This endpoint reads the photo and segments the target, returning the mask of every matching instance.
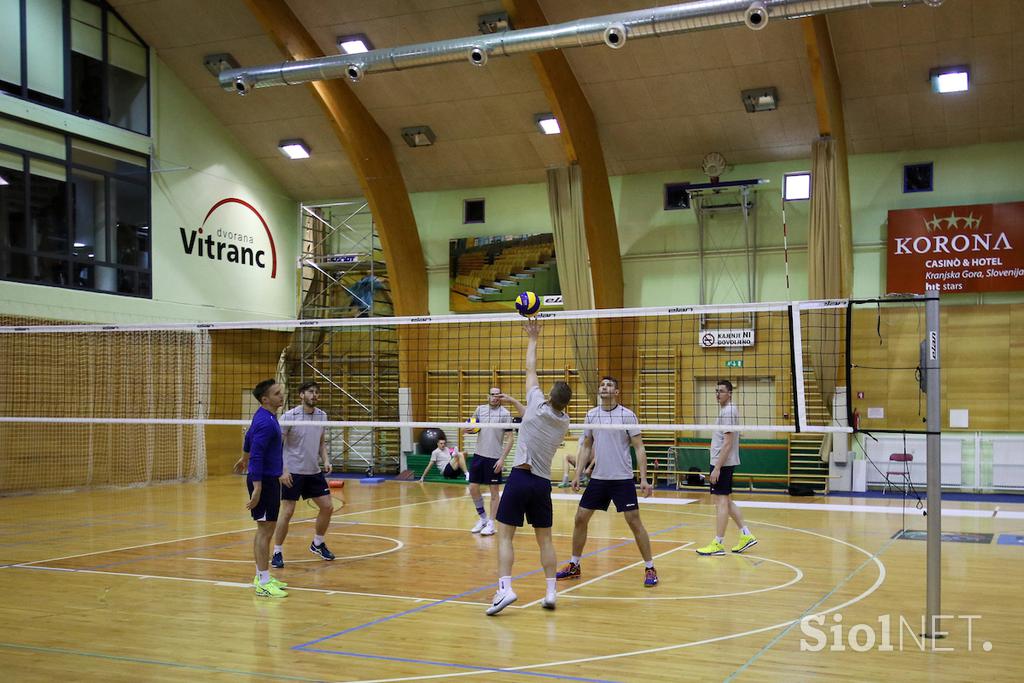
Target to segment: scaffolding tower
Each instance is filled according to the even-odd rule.
[[[299,263],[299,319],[310,319],[393,316],[393,310],[382,248],[368,204],[363,200],[299,205],[299,217],[302,245]],[[396,327],[375,325],[362,327],[296,329],[286,353],[284,373],[291,388],[312,379],[320,384],[320,406],[331,420],[398,421],[398,341]],[[337,471],[397,472],[400,453],[398,429],[343,428],[328,430],[325,437],[332,466]]]

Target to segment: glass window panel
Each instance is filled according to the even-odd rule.
[[[106,188],[106,178],[102,175],[73,168],[71,176],[72,187],[73,251],[77,251],[80,256],[91,253],[100,260],[106,260],[107,249]]]
[[[3,181],[0,185],[0,247],[27,247],[27,237],[25,227],[25,187],[23,171],[10,168],[10,161],[6,159],[0,159],[4,167],[0,169],[0,177]],[[19,155],[18,162],[22,161]]]
[[[52,253],[68,253],[68,226],[67,217],[65,172],[64,167],[54,164],[33,159],[30,160],[29,215],[27,235],[27,248],[36,251]]]
[[[61,134],[48,131],[8,119],[0,117],[0,139],[6,145],[27,151],[56,158],[62,159],[66,158],[65,137]]]
[[[118,273],[115,267],[97,265],[93,268],[94,274],[94,280],[93,289],[98,291],[117,292],[117,285]]]
[[[126,175],[136,176],[140,182],[148,182],[148,163],[145,157],[137,155],[110,147],[72,138],[72,162],[88,166],[99,170]]]
[[[29,282],[62,286],[66,286],[69,280],[68,275],[69,263],[63,259],[20,253],[10,253],[6,277]]]
[[[33,0],[26,4],[26,31],[28,86],[30,90],[55,98],[62,102],[64,97],[64,49],[62,0]]]
[[[117,292],[123,294],[135,294],[137,290],[136,275],[135,271],[123,269],[119,269],[117,279]]]
[[[21,39],[20,0],[0,0],[0,80],[15,85],[21,85]]]
[[[98,6],[83,0],[73,0],[70,5],[71,23],[71,50],[102,62],[102,10]]]
[[[108,61],[110,65],[144,78],[147,76],[146,48],[120,20],[114,14],[108,14]]]
[[[77,52],[71,52],[71,106],[72,114],[103,121],[103,62]]]
[[[148,133],[148,82],[145,77],[111,65],[108,70],[109,123],[143,134]]]
[[[148,272],[139,272],[138,277],[139,283],[138,294],[147,298],[152,296],[151,274]]]
[[[76,262],[72,264],[72,276],[71,285],[76,288],[86,289],[90,290],[95,289],[95,272],[96,268],[95,264],[87,262]]]
[[[115,241],[114,252],[114,261],[119,264],[131,266],[144,266],[148,264],[149,239],[149,192],[147,187],[133,183],[113,179],[111,197]]]

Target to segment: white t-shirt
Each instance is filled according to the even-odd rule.
[[[739,451],[739,442],[738,433],[731,430],[726,429],[721,431],[717,430],[713,432],[710,450],[710,462],[713,467],[718,463],[720,455],[725,455],[721,466],[736,466],[740,464]],[[721,409],[716,424],[724,426],[739,424],[739,416],[737,408],[731,402]],[[725,433],[735,433],[737,438],[733,440],[733,445],[729,452],[721,454],[725,439]]]
[[[501,459],[504,453],[503,441],[505,430],[501,429],[491,429],[483,428],[478,431],[475,449],[475,454],[494,459]],[[512,423],[512,416],[509,410],[503,406],[492,408],[489,403],[477,407],[473,414],[473,418],[479,423]]]
[[[550,480],[551,462],[557,449],[562,443],[569,426],[570,419],[567,413],[554,410],[547,401],[543,392],[535,385],[527,394],[527,405],[520,429],[513,466],[525,464],[531,465],[531,473]]]
[[[446,447],[445,449],[437,448],[432,452],[430,460],[427,465],[428,469],[431,464],[436,462],[439,470],[443,473],[447,465],[452,461],[453,457],[454,449]]]
[[[292,474],[316,474],[321,472],[319,456],[321,437],[324,427],[294,427],[286,425],[282,427],[284,464],[287,471]],[[327,421],[327,414],[322,410],[315,407],[312,413],[306,413],[301,405],[285,412],[281,421]]]
[[[630,439],[641,433],[639,429],[617,430],[594,430],[586,429],[583,437],[589,436],[593,437],[593,450],[595,463],[591,479],[612,480],[633,479],[633,470],[630,449]],[[613,409],[607,410],[599,406],[591,409],[585,419],[585,424],[638,424],[638,419],[634,412],[618,403]]]

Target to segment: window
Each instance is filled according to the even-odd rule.
[[[797,201],[810,199],[811,193],[811,176],[809,172],[799,172],[795,173],[788,173],[784,175],[783,199],[786,201]]]
[[[151,298],[151,258],[149,158],[84,140],[37,130],[20,123],[0,119],[0,139],[19,141],[20,148],[0,143],[0,279]],[[62,149],[53,150],[54,136],[63,139]]]
[[[686,182],[665,184],[664,189],[664,203],[663,207],[665,211],[686,209],[690,208],[690,198],[688,190],[690,183]]]
[[[472,199],[470,200],[464,200],[464,224],[481,223],[485,222],[485,199]]]
[[[149,59],[147,46],[119,17],[104,0],[0,0],[0,90],[63,111],[149,135]]]

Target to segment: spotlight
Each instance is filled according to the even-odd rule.
[[[278,145],[280,152],[290,159],[305,159],[310,157],[310,149],[306,143],[301,139],[281,140]]]
[[[763,2],[758,1],[753,3],[744,11],[744,22],[747,27],[752,30],[760,30],[767,26],[769,19],[769,14]]]

